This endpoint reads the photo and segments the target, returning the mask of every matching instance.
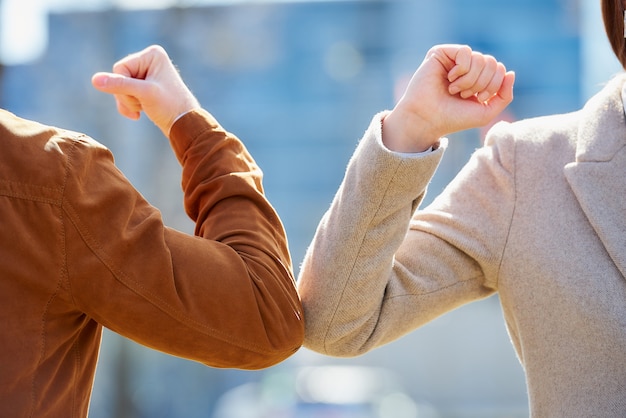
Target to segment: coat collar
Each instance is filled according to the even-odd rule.
[[[585,214],[614,262],[625,278],[626,276],[626,122],[622,92],[626,84],[626,75],[622,74],[613,79],[582,108],[577,141],[576,160],[565,166],[565,175]]]
[[[624,114],[624,103],[622,97],[622,90],[626,79],[626,75],[620,75],[611,80],[598,94],[590,99],[582,110],[577,146],[576,158],[577,162],[609,161],[619,149],[626,145],[626,120]]]

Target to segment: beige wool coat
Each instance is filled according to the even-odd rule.
[[[622,74],[612,80],[578,112],[495,125],[487,136],[485,146],[477,150],[456,178],[429,207],[415,211],[448,143],[444,138],[437,149],[425,155],[408,156],[387,151],[381,143],[381,114],[376,116],[349,163],[343,182],[319,227],[302,265],[298,286],[305,309],[305,347],[333,356],[355,356],[394,340],[442,314],[467,303],[498,292],[511,339],[526,375],[532,417],[626,417],[626,128],[622,90],[626,77]]]

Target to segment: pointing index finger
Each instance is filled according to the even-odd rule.
[[[92,79],[92,83],[95,88],[103,92],[111,94],[137,96],[142,87],[141,81],[136,79],[113,73],[100,72],[93,75]]]

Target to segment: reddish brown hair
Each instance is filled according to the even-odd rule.
[[[624,22],[624,7],[621,0],[602,0],[601,5],[604,24],[606,33],[611,46],[622,67],[626,69],[626,45]]]

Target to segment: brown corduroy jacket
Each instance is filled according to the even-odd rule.
[[[169,139],[183,170],[184,207],[196,224],[196,237],[165,227],[158,210],[145,201],[115,166],[110,151],[87,136],[30,122],[0,109],[0,397],[0,417],[86,417],[103,326],[148,347],[216,367],[255,369],[273,366],[299,349],[303,336],[301,306],[295,288],[286,238],[280,219],[262,193],[262,173],[239,140],[224,129],[204,110],[191,111],[176,122]]]

